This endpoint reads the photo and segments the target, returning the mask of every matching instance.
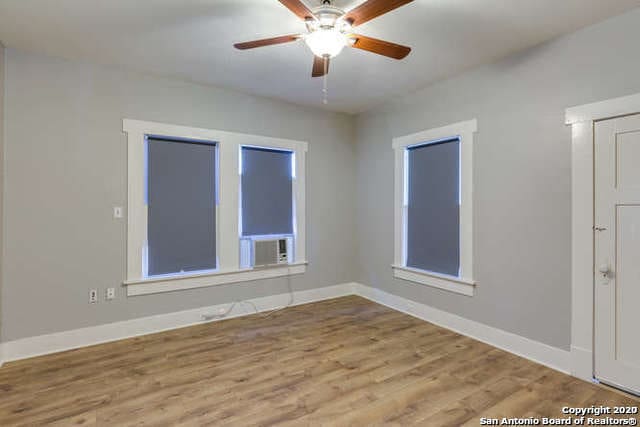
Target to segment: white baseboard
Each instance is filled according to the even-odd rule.
[[[9,341],[1,344],[0,363],[18,360],[113,341],[204,323],[202,315],[215,314],[230,307],[230,303],[229,303],[171,313],[157,315],[67,331]],[[354,283],[347,283],[326,287],[294,292],[294,305],[324,300],[353,294]],[[286,293],[248,300],[255,305],[259,312],[269,311],[284,306],[289,302],[290,296]],[[225,319],[247,315],[255,313],[254,307],[246,303],[238,303]],[[221,319],[209,320],[216,321]]]
[[[571,374],[576,377],[588,381],[593,381],[593,351],[571,345]]]
[[[375,302],[454,331],[542,364],[554,369],[583,378],[585,361],[590,361],[590,354],[572,349],[571,355],[566,351],[443,311],[371,287],[356,283],[345,283],[326,287],[294,292],[294,305],[318,301],[355,294]],[[11,341],[0,344],[0,362],[6,362],[149,334],[202,323],[202,315],[218,313],[229,308],[229,303],[212,306],[118,322]],[[250,300],[257,308],[260,313],[284,306],[289,302],[289,294],[279,294]],[[225,319],[253,314],[255,310],[249,303],[237,304]],[[574,351],[580,363],[575,365]]]
[[[363,297],[380,304],[454,331],[528,359],[564,373],[571,373],[570,352],[477,322],[401,297],[361,284],[354,284],[354,292]]]

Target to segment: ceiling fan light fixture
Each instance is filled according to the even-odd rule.
[[[324,29],[321,28],[305,36],[305,42],[316,57],[328,57],[333,58],[339,54],[348,42],[346,34],[334,28]]]
[[[283,44],[303,40],[314,54],[314,59],[311,77],[325,77],[325,85],[330,63],[330,59],[340,54],[345,46],[351,47],[398,60],[404,59],[411,51],[410,47],[397,44],[361,35],[353,32],[353,28],[381,16],[413,1],[414,0],[364,0],[357,6],[347,12],[340,8],[332,5],[333,0],[312,0],[321,5],[311,10],[305,3],[311,0],[277,0],[303,21],[307,31],[302,34],[292,34],[234,44],[235,48],[243,50]],[[326,100],[326,86],[323,91]]]

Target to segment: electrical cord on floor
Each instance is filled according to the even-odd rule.
[[[208,321],[216,319],[222,319],[228,316],[232,311],[238,304],[247,304],[251,306],[254,310],[255,314],[261,313],[260,312],[255,304],[255,303],[250,300],[242,300],[238,301],[233,301],[229,307],[223,313],[215,314],[202,314],[201,317],[203,321]],[[294,294],[293,292],[291,276],[287,274],[287,281],[289,293],[289,302],[285,306],[271,310],[264,314],[261,318],[266,318],[293,305],[294,301]]]
[[[200,318],[204,321],[209,321],[215,319],[220,319],[226,317],[233,309],[236,305],[237,305],[238,301],[233,301],[232,303],[226,311],[222,313],[216,314],[202,314]]]
[[[270,316],[275,313],[285,309],[293,305],[294,299],[293,289],[292,288],[291,277],[289,274],[287,277],[288,288],[289,290],[289,301],[285,306],[270,311],[261,317],[266,318]]]

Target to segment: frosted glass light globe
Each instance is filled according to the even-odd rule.
[[[347,36],[334,28],[331,29],[319,29],[309,34],[305,37],[305,41],[316,57],[334,57],[339,54],[347,43]]]

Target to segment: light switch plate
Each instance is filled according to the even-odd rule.
[[[113,217],[117,219],[119,219],[123,218],[123,208],[119,206],[115,206],[113,210]]]

